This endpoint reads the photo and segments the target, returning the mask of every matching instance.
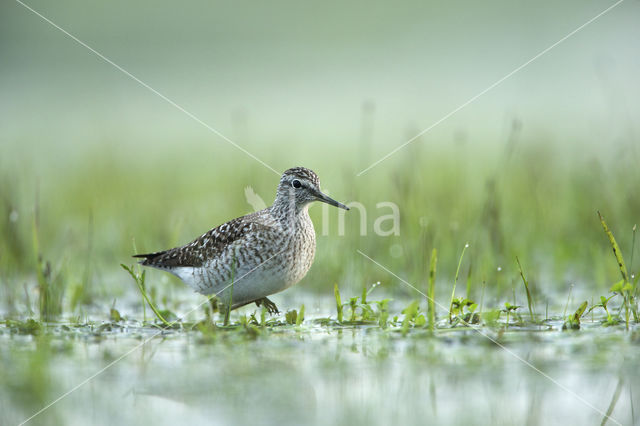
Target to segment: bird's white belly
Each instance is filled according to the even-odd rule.
[[[313,261],[313,252],[307,252],[290,259],[282,259],[286,254],[282,253],[264,262],[250,262],[240,265],[231,278],[223,279],[212,272],[216,268],[210,264],[202,267],[180,267],[169,270],[196,291],[205,295],[215,295],[225,305],[230,303],[234,306],[239,306],[282,291],[297,283],[305,276]]]

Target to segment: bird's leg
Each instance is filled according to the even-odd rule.
[[[275,303],[266,297],[263,297],[263,298],[255,300],[255,304],[259,307],[264,304],[265,307],[270,314],[276,314],[280,313]]]

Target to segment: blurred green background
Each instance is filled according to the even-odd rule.
[[[307,278],[288,293],[296,301],[308,293],[330,297],[334,282],[352,292],[379,280],[393,296],[418,296],[355,251],[359,249],[414,284],[424,286],[431,248],[439,249],[439,288],[448,291],[463,245],[470,242],[463,269],[477,298],[483,281],[489,293],[503,301],[518,277],[514,256],[519,256],[540,299],[566,293],[571,283],[589,294],[606,291],[619,274],[595,212],[601,210],[630,261],[632,226],[640,220],[638,116],[640,112],[639,2],[624,2],[360,177],[361,171],[611,5],[600,1],[535,2],[286,2],[58,2],[30,1],[30,6],[278,171],[300,165],[314,169],[333,197],[343,202],[360,201],[367,209],[367,236],[360,235],[360,218],[355,210],[345,216],[345,236],[338,235],[338,210],[329,209],[328,226],[323,232],[320,206],[311,208],[318,235],[317,259]],[[28,314],[37,295],[37,270],[54,282],[64,311],[74,315],[135,295],[137,291],[118,264],[131,262],[133,250],[153,251],[183,244],[214,226],[252,210],[243,193],[248,185],[270,205],[279,176],[16,2],[2,2],[0,17],[0,275],[4,313]],[[375,205],[386,200],[399,205],[401,235],[382,237],[373,232],[374,219],[390,212]],[[187,295],[191,291],[161,272],[152,272],[150,282],[160,294]]]

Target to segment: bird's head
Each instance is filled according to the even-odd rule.
[[[313,201],[320,201],[346,210],[350,210],[347,206],[329,197],[320,190],[320,184],[319,179],[315,172],[309,169],[301,167],[295,167],[285,171],[281,177],[276,196],[276,203],[291,204],[295,205],[297,211],[303,208]]]

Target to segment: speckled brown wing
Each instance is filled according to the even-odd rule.
[[[260,223],[256,220],[269,214],[265,210],[237,218],[216,227],[186,245],[163,251],[145,254],[133,255],[137,258],[143,258],[142,265],[168,269],[176,267],[201,267],[208,261],[217,257],[230,245],[235,241],[243,238],[249,233],[259,232],[261,227],[266,231],[270,230],[269,225]]]

